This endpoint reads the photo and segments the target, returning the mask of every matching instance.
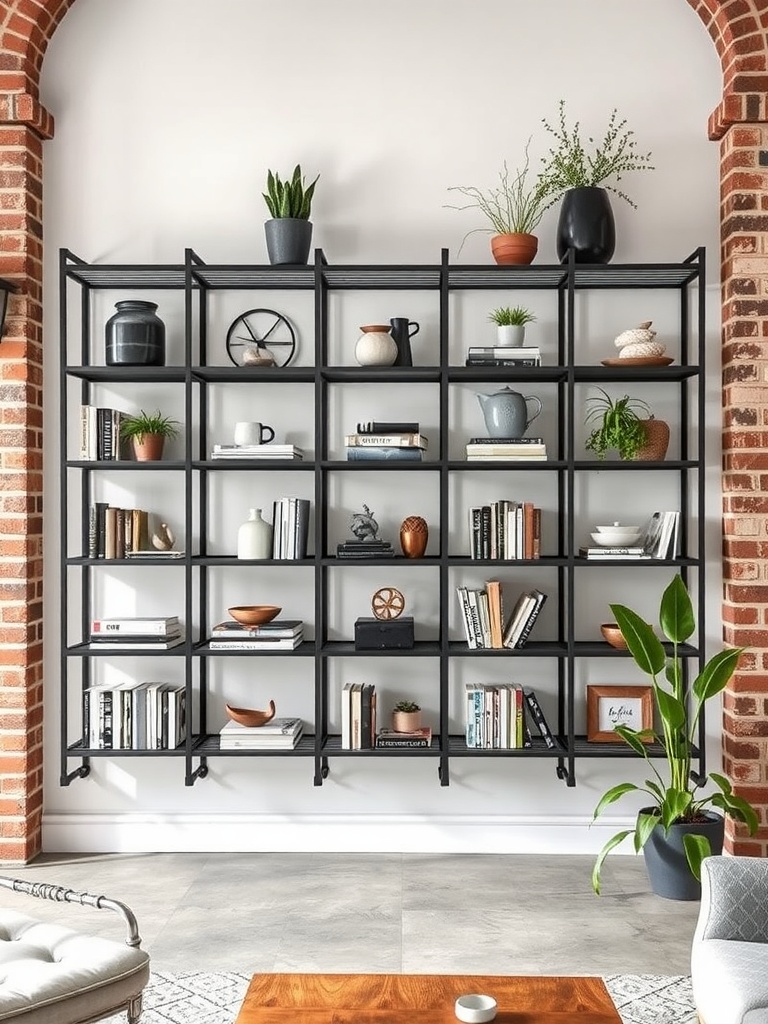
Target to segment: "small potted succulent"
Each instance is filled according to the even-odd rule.
[[[414,732],[421,728],[421,709],[419,704],[409,700],[400,700],[395,705],[393,711],[392,727],[395,732]]]
[[[587,450],[594,452],[598,459],[604,459],[608,451],[617,450],[621,460],[663,461],[669,441],[669,425],[664,421],[654,419],[646,401],[626,395],[618,399],[612,399],[603,389],[598,387],[599,394],[588,398],[589,407],[585,417],[585,423],[595,425],[585,443]]]
[[[312,225],[309,219],[314,191],[319,175],[307,186],[298,163],[291,177],[282,181],[278,172],[268,171],[267,180],[267,190],[263,196],[272,218],[265,223],[266,241],[271,265],[286,264],[307,264],[312,234]]]
[[[523,306],[514,307],[500,307],[491,311],[488,319],[497,325],[498,345],[503,346],[520,346],[524,345],[525,325],[536,321],[536,316]]]
[[[161,415],[159,411],[152,414],[148,414],[141,410],[139,414],[125,417],[121,420],[120,431],[121,437],[131,441],[136,461],[153,461],[161,459],[166,438],[172,438],[178,435],[177,421]]]

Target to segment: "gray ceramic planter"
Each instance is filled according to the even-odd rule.
[[[683,845],[683,835],[688,834],[703,835],[709,839],[713,855],[722,854],[724,834],[724,818],[712,812],[704,812],[707,820],[702,822],[673,824],[666,835],[661,825],[656,826],[644,847],[644,854],[646,869],[654,893],[665,898],[679,900],[699,900],[701,896],[701,885],[692,874],[688,865]]]
[[[308,259],[312,234],[312,223],[305,219],[293,218],[276,218],[265,221],[265,228],[267,247],[269,259],[272,265],[287,264],[306,264]]]

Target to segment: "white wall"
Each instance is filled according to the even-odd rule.
[[[47,424],[56,423],[57,250],[64,245],[91,262],[179,262],[190,245],[208,262],[265,262],[263,186],[268,166],[287,173],[299,159],[308,175],[321,174],[313,210],[315,240],[331,262],[437,262],[443,245],[455,256],[466,231],[484,224],[470,213],[446,209],[452,184],[494,185],[502,159],[516,165],[531,134],[533,165],[548,143],[539,119],[555,120],[560,97],[587,132],[601,133],[614,105],[635,131],[640,148],[652,150],[656,170],[623,181],[639,210],[616,199],[617,261],[675,261],[704,244],[709,254],[709,452],[710,644],[718,644],[719,390],[718,329],[718,150],[706,138],[706,118],[719,99],[720,77],[715,51],[698,18],[683,0],[474,0],[390,0],[386,3],[296,0],[289,5],[256,0],[77,0],[49,46],[43,70],[42,100],[56,118],[56,137],[45,146]],[[611,781],[640,774],[626,761],[580,761],[577,788],[567,790],[548,761],[453,761],[451,787],[439,787],[435,761],[335,760],[323,788],[312,787],[312,760],[211,760],[209,778],[185,789],[181,760],[94,760],[91,779],[58,786],[58,623],[57,438],[46,431],[46,750],[44,842],[47,850],[196,849],[588,850],[601,845],[605,830],[585,828],[597,798]],[[437,343],[437,304],[434,295],[371,293],[334,299],[331,318],[335,358],[350,363],[358,324],[405,314],[423,324],[413,349],[419,362]],[[610,354],[613,336],[642,319],[653,319],[675,355],[676,317],[668,295],[619,293],[592,297],[579,306],[578,331],[587,359]],[[274,695],[280,714],[313,714],[309,664],[269,660],[255,676],[230,661],[214,675],[216,696],[259,707]],[[404,584],[413,611],[427,632],[435,621],[435,571],[415,568],[387,574],[352,568],[356,582],[334,597],[334,627],[348,636],[371,591],[384,583]],[[596,636],[610,600],[621,600],[652,615],[669,573],[654,568],[629,578],[618,570],[589,574],[578,604],[585,637]],[[217,397],[223,437],[237,418],[259,418],[309,445],[312,425],[304,390],[294,388]],[[391,539],[405,514],[421,513],[434,520],[436,500],[427,483],[403,497],[373,481],[340,484],[332,524],[342,539],[349,510],[368,500]],[[162,569],[103,569],[102,612],[167,612],[178,598]],[[362,659],[334,665],[334,687],[351,678],[374,680],[387,697],[412,692],[436,709],[436,672],[428,663]],[[279,599],[311,623],[311,598],[285,580],[310,582],[299,568],[245,575],[238,569],[220,579],[221,602]],[[581,532],[596,518],[638,519],[667,501],[661,473],[626,492],[596,489],[583,497]],[[394,396],[384,388],[345,393],[337,430],[365,414],[409,413],[415,395],[426,433],[437,418],[431,391]],[[180,486],[174,480],[126,480],[116,474],[103,491],[112,502],[135,500],[181,525]],[[272,499],[262,481],[223,493],[217,503],[216,543],[226,550],[249,505]],[[104,387],[99,402],[180,412],[180,391],[156,386],[139,395]],[[486,314],[495,297],[474,294],[452,308],[469,335],[491,340]],[[222,364],[225,327],[254,297],[231,293],[215,299],[211,345]],[[525,660],[513,678],[533,684],[554,718],[554,663]],[[540,293],[523,297],[539,314],[528,340],[553,351],[554,297]],[[304,341],[297,362],[311,364],[311,308],[304,298],[279,293],[271,298],[295,318]],[[597,662],[580,666],[578,682],[639,682],[629,663]],[[182,306],[178,296],[160,297],[172,353],[181,343]],[[459,390],[455,444],[479,421],[472,389]],[[499,680],[501,662],[464,660],[455,679]],[[555,208],[539,226],[539,262],[554,262]],[[488,235],[472,234],[461,253],[465,262],[489,262]],[[119,660],[102,678],[158,671],[160,666]],[[93,323],[103,323],[120,293],[99,296]],[[480,492],[468,482],[457,486],[456,505],[469,505]],[[511,585],[535,582],[540,576],[506,574]],[[549,607],[540,634],[554,628],[554,607]]]

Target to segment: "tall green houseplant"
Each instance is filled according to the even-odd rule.
[[[757,815],[749,803],[733,793],[730,782],[722,775],[710,771],[709,777],[718,791],[706,796],[698,794],[700,784],[691,773],[692,750],[703,710],[707,702],[721,693],[734,673],[743,649],[730,648],[713,655],[688,689],[680,656],[680,648],[694,633],[696,626],[691,600],[682,578],[678,574],[665,589],[660,603],[659,620],[662,633],[672,646],[669,657],[652,627],[634,611],[619,603],[610,606],[633,659],[642,672],[650,676],[654,700],[661,729],[636,730],[619,724],[615,730],[634,752],[644,759],[651,775],[642,786],[626,781],[608,789],[594,811],[594,821],[611,805],[628,793],[645,793],[650,804],[639,811],[634,828],[618,832],[604,845],[595,862],[592,878],[593,890],[599,894],[601,871],[606,855],[631,835],[636,853],[644,849],[655,829],[661,828],[666,836],[674,824],[700,822],[708,804],[746,824],[751,835],[758,827]],[[689,869],[698,880],[701,860],[712,852],[706,836],[687,833],[682,840]],[[666,779],[657,768],[647,749],[648,740],[661,746],[667,771]]]

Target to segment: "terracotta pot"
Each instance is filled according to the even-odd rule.
[[[663,461],[666,455],[670,438],[670,428],[667,422],[652,417],[641,421],[645,429],[647,440],[645,445],[636,453],[635,460],[640,461]]]
[[[392,724],[393,730],[397,732],[413,732],[421,728],[421,711],[409,712],[393,711]]]
[[[521,233],[519,234],[506,234],[496,235],[491,238],[491,250],[497,264],[530,264],[536,255],[538,247],[538,240],[535,235]]]
[[[163,453],[165,438],[163,435],[155,434],[147,434],[132,438],[133,450],[137,461],[156,461],[161,459]]]
[[[400,541],[403,553],[408,558],[420,558],[424,556],[428,540],[428,524],[421,516],[408,516],[402,523],[400,529]]]

